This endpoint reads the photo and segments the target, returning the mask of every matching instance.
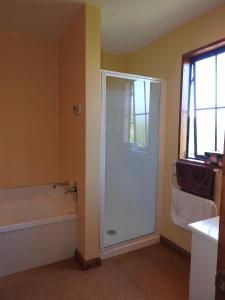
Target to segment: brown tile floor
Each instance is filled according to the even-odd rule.
[[[115,300],[183,300],[188,299],[189,262],[161,244],[158,244],[153,246],[109,259],[104,261],[101,267],[87,271],[81,271],[75,260],[72,259],[31,270],[19,273],[0,279],[0,300],[46,300],[50,299],[55,300],[77,300]]]

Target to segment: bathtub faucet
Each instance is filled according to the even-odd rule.
[[[71,186],[69,186],[69,187],[66,191],[65,189],[65,194],[71,193],[72,194],[76,194],[77,192],[77,187],[76,182],[73,182]]]
[[[55,188],[59,186],[61,186],[65,188],[67,186],[69,186],[69,181],[65,181],[63,182],[58,182],[53,184],[53,188]]]

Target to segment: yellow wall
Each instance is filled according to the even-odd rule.
[[[89,260],[99,256],[99,193],[100,139],[100,31],[100,9],[88,5],[83,5],[79,14],[69,26],[67,27],[60,40],[59,63],[60,111],[60,176],[62,180],[76,181],[78,186],[78,200],[77,204],[78,212],[78,226],[77,237],[78,249],[85,260]],[[72,109],[75,103],[82,104],[82,115],[75,116]]]
[[[0,187],[8,187],[26,185],[32,185],[52,182],[58,179],[58,148],[59,143],[58,128],[58,79],[57,42],[33,36],[24,35],[17,33],[8,33],[0,32],[0,39],[1,43],[0,52],[0,160]]]
[[[78,16],[67,28],[59,42],[59,57],[57,42],[41,38],[26,36],[14,33],[0,33],[1,46],[0,51],[0,159],[0,187],[38,184],[52,182],[59,178],[77,182],[79,190],[78,207],[78,248],[86,260],[97,257],[99,253],[99,178],[100,116],[100,87],[99,83],[100,57],[100,14],[99,9],[85,4]],[[225,33],[225,4],[183,26],[171,33],[150,44],[141,50],[129,55],[114,55],[103,51],[101,55],[101,68],[106,69],[162,78],[167,80],[166,118],[164,180],[165,184],[163,196],[162,219],[162,234],[185,249],[190,250],[190,234],[174,226],[169,217],[170,205],[170,171],[171,163],[177,159],[181,56],[186,52],[224,37]],[[76,103],[82,103],[83,112],[81,116],[74,116],[72,106]],[[58,96],[60,100],[60,112],[59,109]]]
[[[216,9],[195,19],[167,35],[159,39],[140,50],[127,56],[126,64],[127,64],[126,72],[137,74],[161,78],[167,80],[166,109],[165,155],[164,172],[164,181],[165,183],[163,196],[162,217],[162,222],[161,226],[163,235],[185,249],[190,251],[191,237],[190,233],[176,227],[170,220],[170,205],[171,201],[170,192],[170,184],[171,164],[177,159],[178,149],[178,134],[179,114],[180,92],[181,59],[182,54],[199,47],[225,37],[225,4]],[[120,67],[116,64],[112,67],[113,58],[111,56],[107,61],[107,55],[104,58],[104,68],[120,71]],[[218,188],[216,192],[218,198]]]
[[[162,234],[186,250],[190,250],[190,244],[191,238],[190,233],[180,229],[173,224],[170,219],[170,205],[171,201],[170,190],[170,186],[171,164],[177,159],[178,149],[178,133],[179,115],[180,93],[181,60],[182,54],[199,47],[225,37],[225,5],[197,18],[191,22],[179,28],[173,32],[158,40],[133,54],[129,55],[128,60],[128,70],[129,72],[153,76],[167,79],[166,112],[166,129],[164,178],[165,186],[164,191],[162,213]]]
[[[100,9],[87,5],[83,5],[78,15],[68,26],[58,41],[15,33],[0,33],[1,46],[0,51],[0,146],[0,187],[6,187],[45,184],[60,180],[76,181],[78,186],[78,234],[77,238],[78,248],[86,261],[99,256],[99,193],[100,139],[100,115],[101,111],[100,102],[100,36],[101,32],[100,23]],[[82,104],[82,114],[76,117],[73,110],[74,104]]]
[[[77,17],[68,26],[61,37],[59,43],[59,85],[60,107],[60,176],[61,180],[76,181],[78,188],[78,203],[77,207],[78,211],[78,247],[81,253],[84,254],[84,229],[85,179],[85,85],[85,8],[83,5]],[[81,104],[83,112],[80,116],[75,116],[73,110],[73,106],[77,103]]]
[[[60,180],[76,181],[78,186],[78,235],[77,240],[78,248],[86,261],[99,256],[99,188],[100,144],[100,52],[100,36],[101,32],[100,23],[100,9],[87,5],[83,5],[78,15],[68,26],[58,41],[15,33],[0,33],[1,46],[0,51],[0,140],[0,187],[6,187],[45,184]],[[76,116],[73,111],[73,106],[78,103],[82,105],[82,115]]]
[[[100,190],[99,192],[100,184],[100,133],[101,101],[100,78],[100,61],[101,39],[101,28],[100,9],[86,4],[85,9],[86,16],[85,21],[86,34],[85,38],[86,44],[86,124],[86,138],[85,181],[86,188],[85,189],[85,257],[87,260],[95,258],[99,256],[100,234],[99,222],[100,218]]]
[[[127,65],[127,56],[125,55],[113,54],[102,50],[101,53],[101,69],[109,70],[114,71],[121,72],[125,72],[126,74],[128,66]]]

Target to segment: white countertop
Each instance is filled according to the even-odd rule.
[[[220,216],[204,220],[189,224],[188,227],[192,232],[196,233],[208,238],[209,239],[216,243],[218,242],[219,226],[219,217]]]

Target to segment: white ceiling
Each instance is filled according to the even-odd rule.
[[[103,6],[102,17],[102,34],[103,48],[109,51],[119,53],[125,53],[134,51],[144,46],[151,41],[171,31],[180,25],[207,11],[220,4],[225,3],[225,0],[113,0],[108,2]]]
[[[127,53],[132,52],[144,46],[148,43],[169,32],[188,21],[201,14],[225,2],[225,0],[0,0],[0,30],[18,31],[42,34],[56,37],[60,35],[66,26],[74,16],[78,13],[80,6],[79,2],[87,2],[101,7],[102,15],[102,48],[113,53]]]

